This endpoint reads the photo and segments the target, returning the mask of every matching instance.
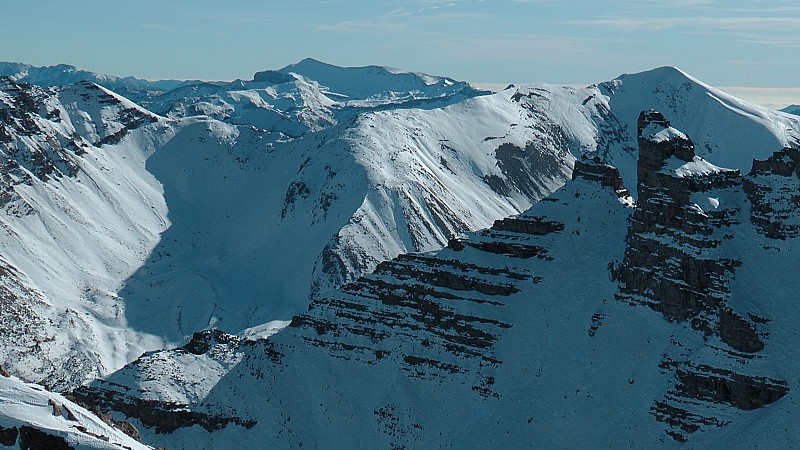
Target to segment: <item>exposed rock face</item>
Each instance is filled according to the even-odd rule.
[[[660,113],[649,111],[639,117],[640,158],[638,165],[638,201],[627,239],[628,244],[622,265],[614,271],[614,276],[621,281],[622,299],[644,302],[673,320],[688,320],[703,312],[714,311],[728,292],[724,278],[732,273],[739,261],[717,257],[714,252],[721,242],[713,236],[713,226],[707,214],[689,198],[694,194],[718,189],[737,188],[741,183],[738,172],[709,166],[695,156],[693,143],[683,134],[671,127]],[[681,172],[691,165],[703,166],[705,171],[686,175]]]
[[[308,313],[295,317],[290,327],[295,328],[305,342],[328,349],[333,356],[352,358],[372,364],[379,360],[389,359],[397,361],[413,376],[427,378],[458,374],[480,385],[479,365],[493,366],[500,363],[490,350],[500,331],[511,325],[491,318],[491,311],[502,303],[501,299],[519,291],[517,284],[529,279],[530,275],[515,268],[498,269],[463,263],[456,260],[414,255],[407,255],[379,265],[374,273],[346,286],[337,294],[325,297],[313,303]],[[387,339],[396,339],[400,335],[419,343],[418,348],[410,351],[386,347]],[[491,389],[487,388],[484,394],[492,395]]]
[[[800,185],[800,150],[789,148],[784,148],[765,161],[754,160],[752,170],[749,175],[744,181],[744,189],[752,206],[750,216],[750,220],[759,232],[770,238],[783,240],[800,236],[800,223],[794,213],[800,206],[800,196],[797,192]]]
[[[22,450],[74,450],[75,447],[71,446],[64,438],[52,435],[32,427],[28,426],[4,428],[0,425],[0,444],[6,447],[10,447],[16,445]]]
[[[293,76],[278,71],[272,70],[268,70],[255,73],[253,80],[255,82],[263,82],[273,84],[287,83],[295,80]]]
[[[20,430],[19,447],[23,450],[74,450],[75,447],[69,445],[65,439],[61,437],[49,434],[28,426],[23,426]]]
[[[8,77],[0,77],[0,91],[4,92],[0,99],[0,159],[0,206],[16,215],[20,216],[32,213],[33,209],[14,189],[14,185],[31,183],[30,177],[34,176],[43,180],[62,174],[73,174],[77,169],[73,156],[82,152],[84,143],[77,137],[57,135],[42,128],[36,119],[42,110],[51,118],[60,118],[59,110],[47,111],[47,96],[43,89],[32,87],[24,84],[18,85]]]
[[[603,162],[601,158],[597,156],[593,156],[576,161],[572,178],[575,179],[583,179],[588,181],[599,182],[601,186],[612,188],[620,198],[633,205],[635,202],[625,186],[617,168]]]
[[[215,329],[194,333],[192,339],[182,348],[189,352],[196,355],[201,355],[207,353],[214,346],[220,344],[225,344],[238,343],[240,340],[234,336],[226,334],[216,329]]]
[[[210,432],[223,429],[230,424],[236,424],[250,429],[257,422],[233,417],[217,416],[187,409],[188,405],[149,400],[142,400],[111,391],[106,391],[100,396],[91,389],[80,388],[73,393],[76,400],[97,409],[113,409],[122,413],[129,417],[138,418],[143,425],[153,428],[156,433],[168,433],[183,427],[199,426]]]
[[[11,175],[25,184],[29,172],[42,181],[61,176],[74,176],[79,167],[75,158],[84,154],[91,145],[118,144],[129,131],[147,123],[155,122],[157,117],[135,108],[125,106],[119,99],[109,94],[95,83],[83,82],[57,90],[16,83],[8,77],[0,77],[0,148],[3,152],[2,173],[3,189],[7,194],[11,192],[8,186]],[[80,120],[85,118],[70,117],[70,112],[56,100],[55,95],[59,91],[66,94],[66,98],[74,96],[86,101],[95,101],[100,105],[117,107],[114,128],[110,124],[111,117],[102,122],[106,129],[98,129],[95,124],[87,125],[82,134],[76,130],[71,134],[43,125],[42,118],[57,124],[63,121],[75,121],[74,125],[81,125]]]
[[[5,428],[0,426],[0,443],[4,446],[9,447],[16,444],[19,433],[18,427]]]
[[[796,173],[795,161],[790,155],[797,156],[797,152],[783,150],[767,161],[755,161],[750,177],[742,177],[739,172],[715,167],[695,155],[692,141],[671,126],[659,112],[647,111],[639,116],[638,204],[628,231],[625,255],[621,264],[611,267],[612,277],[620,283],[619,300],[646,305],[663,314],[668,320],[686,323],[703,334],[706,340],[716,336],[729,349],[716,349],[721,368],[698,363],[669,361],[664,367],[675,371],[675,384],[663,401],[657,401],[652,408],[655,416],[672,427],[667,433],[679,442],[685,440],[687,434],[708,426],[724,426],[726,421],[713,417],[716,413],[698,412],[698,404],[722,404],[745,410],[759,408],[779,400],[789,391],[785,381],[748,375],[743,362],[765,348],[764,334],[758,331],[758,323],[767,323],[756,316],[735,311],[727,304],[731,296],[730,282],[741,263],[740,259],[726,257],[723,241],[734,239],[738,207],[719,204],[719,198],[734,198],[744,189],[751,201],[754,215],[772,213],[771,207],[762,202],[767,182],[759,182],[766,176],[788,176]],[[695,201],[703,196],[707,198],[709,212],[704,211]],[[755,226],[770,221],[763,215],[753,220]],[[777,222],[770,229],[781,229]]]

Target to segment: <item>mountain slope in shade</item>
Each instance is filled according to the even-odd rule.
[[[800,115],[800,105],[791,105],[784,108],[779,111],[784,112],[790,114],[796,115]]]
[[[284,330],[268,339],[246,340],[214,331],[199,333],[182,349],[148,355],[120,372],[75,392],[85,401],[139,418],[153,444],[196,448],[236,448],[257,438],[279,446],[484,447],[502,442],[511,447],[674,447],[687,440],[694,446],[795,446],[800,439],[795,431],[798,336],[793,325],[800,311],[792,300],[799,287],[791,264],[800,248],[800,222],[794,193],[800,188],[800,149],[779,147],[767,158],[754,160],[745,174],[698,156],[693,141],[656,111],[649,111],[637,117],[636,201],[624,184],[622,172],[597,156],[578,161],[572,181],[518,217],[496,221],[491,229],[451,240],[446,250],[405,256],[380,264],[374,272],[316,300]],[[180,360],[186,357],[211,362],[236,361],[211,389],[191,378],[175,385],[176,377],[141,377],[155,361],[171,361],[175,372],[182,373]],[[158,405],[158,416],[147,405],[188,389],[194,399],[187,404]],[[168,434],[151,434],[162,428],[187,406],[194,414]],[[227,426],[209,434],[198,430],[210,420]]]
[[[204,142],[208,127],[219,123],[199,121],[185,129],[148,161],[148,168],[163,184],[172,224],[146,265],[128,281],[120,296],[137,305],[138,316],[129,319],[151,333],[162,333],[177,340],[211,324],[233,332],[275,319],[287,319],[306,308],[310,296],[331,289],[372,270],[381,261],[409,251],[430,251],[442,246],[456,234],[489,226],[493,220],[521,211],[562,184],[569,176],[573,159],[570,152],[571,138],[549,135],[549,128],[557,125],[527,118],[528,111],[502,97],[481,97],[442,109],[381,111],[362,114],[350,122],[264,148],[259,130],[225,125],[219,132],[227,138]]]

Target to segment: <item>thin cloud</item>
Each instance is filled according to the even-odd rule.
[[[458,12],[455,7],[459,5],[451,0],[444,1],[430,0],[415,0],[407,3],[429,5],[419,8],[410,9],[398,8],[376,17],[364,19],[340,21],[336,23],[317,26],[313,31],[318,32],[362,32],[366,31],[385,32],[396,32],[415,30],[419,32],[422,25],[430,26],[431,22],[455,22],[473,19],[481,19],[491,17],[487,14]]]
[[[793,33],[775,33],[771,30],[764,32],[742,30],[718,29],[695,30],[692,34],[710,36],[736,42],[780,48],[800,48],[800,35]]]
[[[765,37],[761,38],[744,39],[741,41],[753,44],[785,48],[800,48],[800,40],[782,39],[777,39]]]
[[[784,27],[788,28],[800,26],[800,17],[731,17],[727,18],[715,17],[654,17],[650,18],[618,17],[596,19],[567,21],[566,25],[589,26],[608,27],[626,31],[655,30],[662,30],[685,27],[702,26],[733,30],[773,30],[777,27]]]
[[[368,31],[389,32],[399,32],[407,30],[407,26],[399,23],[389,22],[378,19],[368,19],[364,20],[355,20],[341,21],[334,24],[326,25],[321,25],[314,29],[315,32],[342,32],[355,33]]]

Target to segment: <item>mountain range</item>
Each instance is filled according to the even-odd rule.
[[[798,388],[794,261],[800,227],[798,208],[800,118],[745,103],[674,68],[664,67],[581,88],[535,84],[489,93],[453,79],[378,67],[344,68],[308,60],[232,82],[150,81],[97,75],[68,66],[43,68],[0,63],[0,145],[2,151],[1,364],[10,373],[0,380],[0,438],[22,448],[23,436],[40,433],[72,447],[133,448],[116,430],[122,427],[148,445],[170,448],[246,448],[256,441],[279,447],[633,447],[796,445],[794,393]],[[88,411],[76,421],[51,404]]]

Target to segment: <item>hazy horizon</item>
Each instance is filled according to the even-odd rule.
[[[717,88],[742,99],[758,105],[777,110],[791,105],[800,104],[800,87],[773,87],[747,86],[714,86]],[[509,81],[505,83],[492,83],[470,80],[462,80],[458,81],[466,81],[479,88],[495,91],[502,90],[510,84],[521,84],[541,82],[537,81],[521,82]],[[130,76],[154,81],[163,80],[167,78],[144,78],[134,74],[97,72],[91,68],[76,66],[77,70],[83,70],[122,78]],[[606,79],[589,81],[582,83],[565,83],[551,82],[549,84],[580,87],[611,80],[617,76]],[[207,79],[196,77],[183,78],[179,80],[195,79],[206,81],[232,81],[236,79],[252,79],[253,73],[225,80],[213,79]],[[392,67],[395,69],[412,72],[423,72],[429,75],[453,77],[449,74],[441,73],[433,73],[408,69],[400,67]],[[0,61],[25,64],[41,67],[24,61]],[[259,70],[277,70],[285,66],[279,67],[266,67]],[[55,66],[59,64],[73,65],[63,62],[55,62],[44,66]],[[321,61],[330,64],[339,65],[334,62]]]
[[[274,4],[243,0],[233,6],[218,1],[144,0],[135,4],[86,0],[67,2],[39,0],[6,4],[6,16],[14,18],[0,30],[0,39],[9,44],[0,49],[0,60],[22,62],[38,66],[65,63],[96,72],[150,79],[231,79],[248,77],[258,70],[279,68],[309,57],[343,66],[381,65],[441,75],[477,83],[527,83],[540,81],[556,84],[592,83],[665,65],[678,67],[713,86],[798,87],[795,74],[800,72],[800,59],[795,58],[799,43],[800,8],[787,1],[741,0],[675,0],[663,3],[655,0],[591,2],[587,0],[384,0],[366,2],[354,0],[299,1]]]

